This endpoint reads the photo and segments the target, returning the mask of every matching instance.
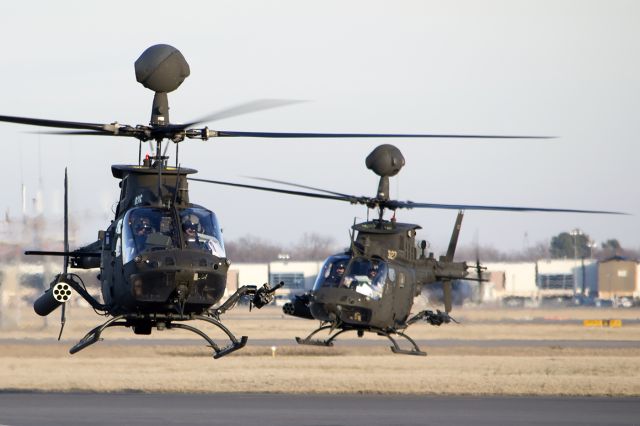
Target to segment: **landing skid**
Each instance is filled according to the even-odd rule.
[[[90,331],[75,345],[69,351],[72,355],[87,347],[101,340],[101,333],[108,328],[117,326],[130,327],[137,323],[144,322],[160,330],[176,328],[190,331],[202,337],[214,351],[213,358],[216,359],[229,354],[245,346],[248,340],[248,336],[242,336],[239,341],[220,321],[213,318],[201,315],[185,315],[181,316],[171,315],[151,315],[143,316],[137,314],[133,315],[120,315],[110,319],[101,325],[96,327]],[[218,345],[205,333],[199,329],[186,324],[179,323],[175,321],[188,321],[190,320],[201,320],[209,323],[215,326],[224,332],[228,337],[231,342],[227,346],[222,348]]]
[[[285,284],[281,282],[272,288],[268,284],[258,287],[251,285],[241,287],[220,306],[216,309],[207,311],[209,315],[188,314],[127,314],[116,316],[91,330],[75,345],[68,351],[73,354],[101,340],[101,333],[109,327],[133,327],[138,334],[150,334],[152,327],[159,330],[168,329],[183,329],[194,333],[202,337],[214,351],[212,358],[216,359],[229,354],[244,347],[248,340],[248,336],[243,336],[238,340],[234,334],[220,322],[220,316],[235,306],[242,296],[250,296],[252,305],[260,308],[272,301],[275,296],[275,291]],[[199,329],[179,322],[197,320],[207,322],[222,330],[230,340],[230,344],[222,348],[215,343],[206,333]],[[141,332],[138,332],[137,327],[141,327]]]
[[[393,353],[410,355],[427,356],[426,352],[421,351],[415,341],[405,334],[396,330],[392,330],[388,331],[372,327],[366,329],[350,328],[344,328],[331,335],[326,340],[312,339],[313,336],[320,331],[333,329],[333,325],[324,325],[315,330],[305,338],[295,337],[298,344],[330,347],[333,346],[333,342],[339,335],[348,331],[355,331],[358,333],[358,337],[362,337],[365,332],[372,332],[378,335],[386,337],[390,340],[393,345],[390,347]],[[392,336],[392,334],[405,338],[413,347],[409,350],[401,348],[396,340]]]

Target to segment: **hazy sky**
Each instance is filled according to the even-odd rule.
[[[358,195],[375,195],[377,177],[364,167],[364,158],[379,143],[390,142],[402,149],[407,165],[391,184],[393,197],[423,202],[485,204],[616,210],[633,214],[625,217],[569,214],[467,212],[460,244],[482,243],[506,250],[548,240],[552,235],[578,227],[598,241],[617,237],[624,247],[640,247],[639,147],[640,121],[640,3],[636,1],[276,1],[167,1],[53,2],[25,1],[0,4],[2,90],[0,114],[93,122],[148,123],[153,93],[135,82],[133,63],[148,46],[163,42],[179,48],[191,66],[191,76],[169,97],[172,122],[186,121],[234,104],[262,98],[304,99],[310,102],[219,121],[209,127],[220,130],[525,134],[559,136],[552,140],[300,140],[232,139],[184,142],[180,154],[181,165],[199,169],[199,177],[247,182],[246,175],[292,181]],[[136,139],[44,136],[30,133],[26,126],[1,124],[4,145],[2,209],[15,216],[20,212],[20,183],[25,183],[30,200],[43,187],[46,215],[60,218],[63,168],[69,166],[72,216],[85,240],[93,239],[98,228],[105,229],[119,189],[109,165],[138,162]],[[323,233],[346,243],[348,228],[355,216],[366,218],[365,207],[191,183],[191,199],[217,212],[228,240],[251,234],[280,243],[296,241],[305,231]],[[399,211],[399,220],[422,224],[422,234],[436,251],[445,251],[456,211]]]

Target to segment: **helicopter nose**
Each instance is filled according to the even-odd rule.
[[[323,303],[313,302],[315,303],[310,303],[309,308],[311,315],[316,319],[322,321],[335,321],[336,317],[335,313],[331,311],[334,309],[329,308]]]

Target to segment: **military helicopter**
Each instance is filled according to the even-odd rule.
[[[105,329],[118,326],[131,328],[135,334],[150,334],[153,329],[184,329],[200,335],[213,350],[215,359],[246,346],[247,336],[238,338],[221,323],[220,316],[235,305],[241,297],[248,296],[258,309],[273,299],[275,289],[281,285],[244,286],[215,308],[225,293],[227,272],[230,263],[225,252],[220,225],[215,214],[207,208],[190,202],[187,177],[194,174],[196,170],[179,166],[179,143],[187,139],[206,140],[225,137],[292,138],[531,138],[526,136],[447,135],[421,134],[307,133],[211,130],[207,127],[195,128],[199,124],[300,102],[293,100],[263,99],[226,108],[199,119],[180,124],[170,123],[168,93],[176,90],[190,73],[190,68],[183,55],[174,47],[159,43],[146,49],[135,62],[136,81],[154,92],[149,125],[128,125],[115,122],[105,124],[0,115],[0,121],[61,129],[42,134],[81,136],[117,136],[138,139],[138,165],[113,165],[110,172],[119,180],[120,194],[114,219],[92,244],[70,251],[68,239],[67,179],[65,175],[64,251],[26,251],[27,255],[60,256],[64,258],[62,272],[53,279],[48,290],[33,303],[36,313],[45,317],[62,305],[60,337],[65,323],[65,305],[74,290],[89,303],[97,313],[112,317],[90,331],[69,351],[73,354],[99,341]],[[84,269],[100,268],[102,303],[91,295],[78,275],[68,272],[68,267]],[[230,340],[230,344],[222,348],[201,330],[184,323],[192,320],[204,321],[222,330]],[[175,143],[175,167],[168,166],[167,145],[161,148],[165,140]],[[155,146],[155,155],[142,156],[142,144],[147,141]]]
[[[64,251],[25,251],[26,255],[60,256],[64,257],[62,272],[54,277],[48,290],[34,302],[34,311],[44,317],[62,305],[60,338],[66,321],[65,308],[73,290],[89,303],[97,313],[111,318],[90,331],[69,351],[73,354],[99,341],[104,330],[110,327],[121,326],[131,328],[135,334],[148,335],[152,330],[181,329],[193,332],[202,337],[213,350],[213,358],[219,358],[245,346],[248,338],[243,335],[239,340],[221,321],[220,316],[235,305],[242,296],[249,297],[251,304],[259,309],[273,299],[275,290],[283,285],[243,286],[218,307],[213,307],[224,296],[229,262],[226,255],[220,226],[215,213],[200,205],[190,202],[186,177],[197,170],[178,166],[176,144],[176,167],[167,166],[168,158],[162,150],[162,140],[167,139],[177,143],[186,137],[206,140],[210,135],[207,129],[190,129],[196,123],[175,126],[169,122],[167,93],[177,89],[190,72],[187,62],[178,50],[168,45],[155,45],[146,50],[135,63],[137,81],[155,91],[150,126],[86,123],[6,116],[0,116],[0,121],[74,130],[48,133],[52,134],[129,136],[140,140],[138,165],[112,165],[112,175],[119,180],[120,192],[114,219],[105,231],[100,231],[97,241],[73,251],[69,250],[68,229],[68,186],[66,168],[64,183]],[[68,267],[84,269],[99,268],[103,303],[90,294],[79,276],[68,272]],[[211,324],[224,332],[231,342],[225,347],[221,347],[202,331],[183,322],[200,320]],[[278,106],[287,102],[262,101],[223,111],[205,118],[206,120]],[[142,141],[156,141],[155,155],[141,159]]]
[[[330,346],[339,335],[354,330],[360,338],[366,333],[373,333],[388,338],[392,344],[391,349],[395,354],[426,355],[404,331],[409,326],[421,320],[435,326],[456,321],[450,315],[452,308],[452,281],[461,279],[483,281],[482,274],[483,268],[478,260],[475,265],[454,261],[455,252],[465,210],[473,210],[557,212],[613,214],[625,214],[619,212],[548,208],[426,203],[392,200],[389,196],[389,178],[396,175],[406,163],[399,149],[386,143],[377,147],[366,158],[366,166],[380,177],[376,197],[356,196],[273,179],[258,179],[313,190],[308,192],[193,178],[189,180],[309,197],[341,201],[366,205],[368,209],[378,209],[378,218],[353,225],[349,250],[326,258],[311,292],[298,296],[282,307],[285,314],[320,321],[320,326],[304,338],[295,338],[299,344]],[[436,259],[432,253],[425,255],[426,242],[421,240],[419,252],[416,243],[416,231],[422,228],[418,224],[401,223],[396,220],[395,210],[412,208],[453,209],[458,212],[446,254]],[[411,315],[414,298],[420,294],[424,286],[442,283],[444,310],[424,310]],[[402,349],[393,336],[404,338],[410,345],[410,349]],[[320,331],[329,331],[330,335],[326,340],[312,339]],[[384,219],[385,210],[394,211],[389,221]]]

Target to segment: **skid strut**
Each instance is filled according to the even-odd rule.
[[[130,314],[120,315],[112,318],[88,332],[77,344],[68,350],[72,355],[101,340],[101,333],[109,327],[121,326],[134,328],[139,327],[146,331],[138,334],[149,334],[152,327],[159,329],[182,329],[193,332],[203,338],[214,352],[212,357],[216,359],[231,353],[245,346],[248,340],[248,336],[243,336],[239,339],[226,327],[220,322],[220,315],[235,306],[242,296],[250,296],[252,305],[260,308],[274,300],[276,290],[284,285],[282,281],[272,288],[267,283],[260,287],[250,285],[241,287],[232,295],[218,309],[206,311],[209,315],[192,314],[186,315],[181,313],[177,314]],[[230,340],[230,344],[222,348],[203,331],[193,326],[181,323],[181,321],[200,320],[211,324],[224,332]],[[87,292],[81,287],[77,285],[74,289],[80,293]]]
[[[123,314],[112,318],[88,332],[80,341],[69,350],[70,354],[74,354],[87,347],[101,340],[101,333],[107,328],[117,326],[126,326],[129,324],[125,321],[120,321],[126,318]]]
[[[130,327],[141,322],[148,322],[151,327],[155,327],[159,329],[183,329],[194,333],[202,337],[214,351],[213,356],[216,359],[231,353],[245,346],[248,340],[248,336],[243,336],[239,339],[227,328],[219,321],[213,318],[202,315],[191,315],[177,316],[173,315],[161,316],[119,315],[94,328],[90,331],[75,345],[69,351],[72,355],[87,347],[101,340],[101,334],[106,328],[119,326]],[[224,332],[230,340],[230,344],[222,348],[211,339],[208,335],[198,328],[180,322],[191,320],[202,320],[215,326]]]
[[[365,332],[371,332],[381,336],[387,337],[393,345],[390,347],[393,352],[399,354],[426,356],[426,352],[421,351],[415,341],[405,334],[396,330],[387,331],[382,329],[374,328],[358,329],[360,328],[343,328],[332,334],[326,340],[312,339],[313,336],[317,333],[324,330],[331,330],[335,327],[331,325],[324,325],[315,330],[305,338],[296,337],[297,344],[333,347],[333,342],[339,335],[348,331],[355,331],[358,333],[358,337],[362,337]],[[412,348],[409,350],[401,348],[396,340],[391,336],[394,334],[400,336],[407,340],[411,344]]]

